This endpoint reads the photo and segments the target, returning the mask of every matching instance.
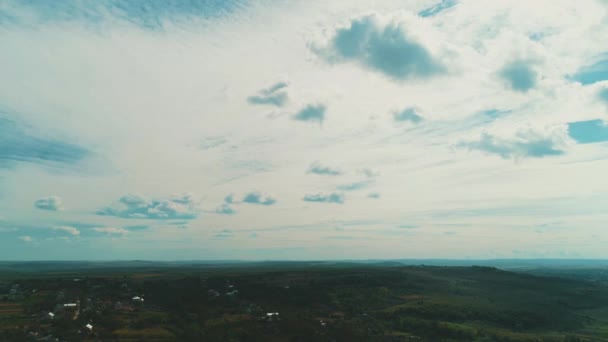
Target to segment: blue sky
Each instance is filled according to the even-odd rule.
[[[157,260],[217,259],[494,258],[607,258],[608,154],[608,48],[596,42],[608,40],[608,3],[598,0],[514,2],[437,1],[433,0],[395,1],[283,1],[146,0],[131,2],[111,0],[54,2],[10,0],[0,4],[0,260],[152,259]]]

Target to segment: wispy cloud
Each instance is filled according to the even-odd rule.
[[[6,17],[12,19],[2,24],[20,25],[25,24],[41,24],[57,22],[81,22],[89,25],[100,25],[118,21],[136,26],[143,29],[152,30],[162,30],[166,28],[188,24],[199,19],[209,19],[222,17],[238,11],[246,7],[248,2],[243,0],[219,1],[161,0],[146,0],[137,2],[114,0],[100,0],[92,2],[66,1],[55,2],[37,1],[15,1],[13,6],[0,8],[0,17]]]
[[[6,118],[0,112],[0,168],[6,168],[13,167],[19,163],[32,163],[50,166],[61,165],[73,165],[81,161],[89,155],[89,151],[81,146],[45,137],[35,136],[28,132],[19,124]]]
[[[303,201],[309,202],[332,203],[343,204],[344,202],[344,197],[343,195],[339,193],[335,193],[325,194],[317,193],[319,194],[308,194],[303,197]]]
[[[431,17],[439,14],[440,13],[453,7],[459,3],[455,0],[441,0],[438,4],[434,5],[419,12],[418,13],[419,16],[424,17]]]
[[[228,239],[234,237],[234,233],[231,230],[225,229],[218,233],[214,234],[212,238],[214,239],[221,240]]]
[[[156,199],[150,200],[138,195],[129,195],[123,196],[120,200],[121,207],[105,207],[97,212],[98,215],[107,216],[113,216],[132,219],[159,219],[163,220],[170,219],[193,219],[197,217],[196,210],[193,198],[191,194],[184,194],[183,196],[166,199]]]
[[[62,201],[60,197],[56,196],[51,196],[39,199],[34,202],[34,206],[39,209],[53,211],[59,211],[63,209],[62,205]]]
[[[261,90],[258,95],[251,96],[247,99],[249,103],[254,104],[260,104],[273,105],[279,107],[281,107],[287,102],[288,98],[287,92],[283,90],[289,85],[284,82],[280,82],[266,89]]]
[[[365,188],[372,184],[373,183],[369,180],[363,180],[365,181],[360,181],[347,184],[340,185],[336,187],[337,190],[346,191],[351,191],[360,190]]]
[[[464,142],[458,145],[467,148],[470,150],[478,150],[490,154],[494,154],[506,159],[511,158],[524,157],[539,158],[563,155],[566,152],[560,147],[558,142],[550,137],[542,136],[532,132],[518,133],[513,139],[506,139],[493,136],[487,133],[482,134],[481,138],[476,141]]]
[[[401,80],[413,78],[426,78],[442,73],[446,70],[443,65],[433,57],[426,47],[409,36],[405,24],[394,20],[386,22],[377,15],[369,15],[354,19],[345,27],[336,29],[335,34],[327,44],[327,46],[315,49],[318,54],[330,62],[337,62],[354,61],[372,70],[377,71],[394,79]]]
[[[314,163],[310,165],[309,170],[308,168],[307,173],[310,173],[320,175],[324,175],[335,176],[342,175],[342,173],[340,170],[332,168],[331,167],[322,165],[318,162],[314,162]]]

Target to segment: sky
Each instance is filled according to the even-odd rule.
[[[56,1],[8,0],[0,4],[0,260],[219,260],[279,260],[438,258],[477,259],[508,258],[608,258],[608,180],[608,47],[608,1],[480,1],[472,0],[348,1],[76,0]]]

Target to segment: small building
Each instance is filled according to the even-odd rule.
[[[55,315],[53,312],[49,312],[47,315],[48,318],[50,319],[54,319]]]
[[[90,331],[94,330],[93,329],[93,326],[90,324],[86,324],[85,327],[86,328]]]
[[[279,320],[279,313],[277,312],[268,312],[265,317],[266,321],[274,321]]]
[[[132,301],[141,303],[144,302],[144,299],[138,296],[136,296],[132,298]]]
[[[77,307],[77,304],[75,303],[68,303],[64,304],[64,307],[67,308],[73,308]]]

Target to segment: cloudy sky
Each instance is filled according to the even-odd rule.
[[[0,5],[0,259],[152,259],[157,260],[214,259],[487,258],[608,258],[608,229],[608,47],[608,2],[599,0],[557,1],[404,0],[400,1],[225,1],[149,0],[49,1],[7,0]]]

